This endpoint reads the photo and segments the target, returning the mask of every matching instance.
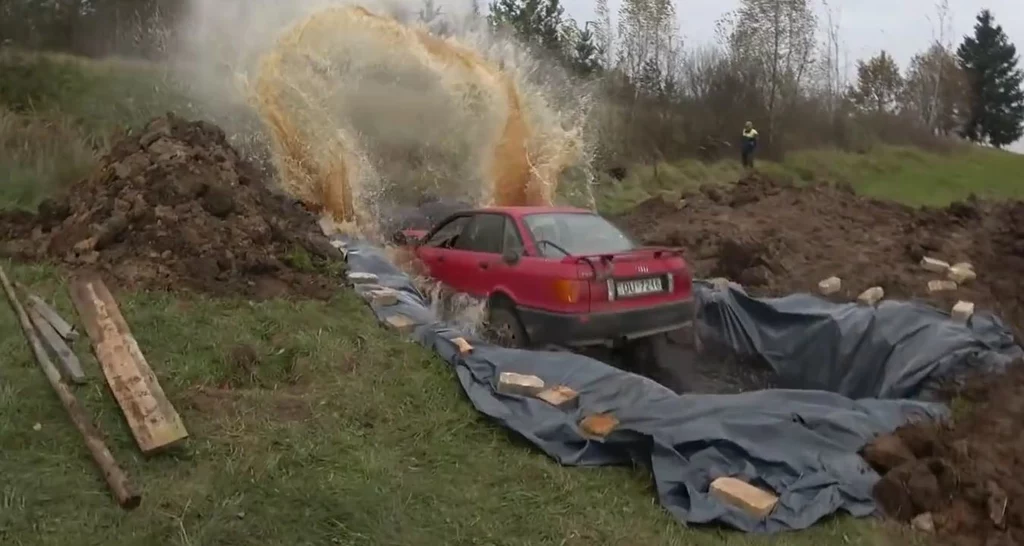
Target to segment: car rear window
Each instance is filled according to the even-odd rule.
[[[533,238],[539,251],[543,256],[557,258],[565,256],[566,252],[572,255],[607,254],[623,252],[635,249],[637,245],[630,237],[601,216],[587,213],[537,213],[524,216],[524,221]]]

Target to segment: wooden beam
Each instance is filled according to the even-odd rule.
[[[54,326],[45,319],[34,302],[30,299],[27,309],[28,316],[45,343],[50,347],[60,363],[63,378],[76,384],[82,384],[86,383],[86,377],[81,367],[80,361],[67,345]]]
[[[29,307],[34,307],[38,312],[64,340],[72,342],[79,337],[78,332],[51,307],[41,298],[30,293],[22,287],[20,287],[27,296]]]
[[[18,299],[12,286],[2,268],[0,268],[0,281],[13,310],[18,317],[21,327],[35,358],[69,415],[73,423],[82,435],[93,459],[102,472],[107,483],[120,506],[126,509],[132,509],[138,507],[141,501],[141,496],[130,483],[126,474],[116,461],[89,416],[66,384],[61,381],[60,374],[50,359],[40,340],[34,331],[28,315]]]
[[[141,351],[109,290],[97,275],[91,274],[74,279],[71,284],[71,295],[108,383],[123,412],[142,453],[148,455],[169,447],[187,438],[188,434],[178,413],[166,397],[156,377]]]

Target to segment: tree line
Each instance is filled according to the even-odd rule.
[[[762,153],[779,156],[789,150],[824,145],[860,151],[877,142],[942,147],[955,138],[1002,148],[1024,135],[1024,79],[1015,47],[988,9],[978,13],[973,31],[954,48],[948,30],[948,7],[945,0],[937,6],[935,39],[902,69],[887,51],[856,62],[852,71],[843,49],[841,31],[826,0],[741,0],[739,8],[715,23],[717,39],[711,44],[683,44],[673,0],[622,0],[614,26],[607,0],[595,0],[595,20],[579,23],[567,15],[560,0],[492,0],[484,11],[477,0],[460,0],[468,3],[469,18],[515,37],[541,57],[562,65],[570,75],[594,83],[598,93],[593,130],[598,133],[599,158],[606,165],[670,160],[694,155],[711,160],[735,152],[743,122],[753,121],[762,135]],[[0,0],[0,43],[93,56],[128,55],[159,59],[184,2],[180,0]],[[418,19],[439,34],[449,34],[456,23],[432,0],[423,0],[419,10],[401,14],[403,19]]]

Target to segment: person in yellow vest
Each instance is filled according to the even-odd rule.
[[[742,132],[742,137],[741,154],[743,166],[749,168],[753,168],[754,164],[753,156],[757,145],[758,137],[758,132],[753,126],[752,122],[747,121]]]

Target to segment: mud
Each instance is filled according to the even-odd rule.
[[[779,295],[816,290],[818,282],[834,275],[842,278],[842,289],[829,297],[837,301],[852,301],[868,287],[882,286],[886,298],[922,299],[948,311],[957,300],[974,301],[978,310],[993,311],[1020,331],[1024,324],[1024,285],[1015,274],[1024,270],[1024,202],[988,202],[973,198],[939,209],[922,209],[856,195],[850,188],[825,185],[795,187],[752,175],[731,187],[708,185],[683,195],[681,200],[654,198],[643,203],[616,221],[647,243],[682,246],[697,277],[724,277],[734,280],[756,295]],[[944,276],[924,270],[919,264],[923,255],[951,263],[971,262],[979,277],[951,291],[929,294],[927,282]]]
[[[977,380],[961,393],[952,419],[944,423],[916,423],[897,430],[893,435],[880,437],[862,451],[862,457],[884,476],[875,486],[874,493],[879,505],[889,516],[906,522],[922,514],[930,513],[940,542],[966,546],[1024,544],[1024,436],[1021,424],[1024,420],[1024,367],[1017,365],[1004,377]]]
[[[0,212],[0,250],[6,255],[26,260],[55,262],[73,269],[98,269],[112,284],[124,289],[189,290],[219,296],[238,295],[258,299],[287,296],[326,299],[336,292],[343,279],[342,254],[323,236],[314,217],[294,201],[272,191],[269,183],[229,145],[222,129],[201,121],[187,121],[170,114],[152,120],[139,135],[129,136],[116,143],[91,176],[73,185],[65,196],[42,203],[36,215]]]

